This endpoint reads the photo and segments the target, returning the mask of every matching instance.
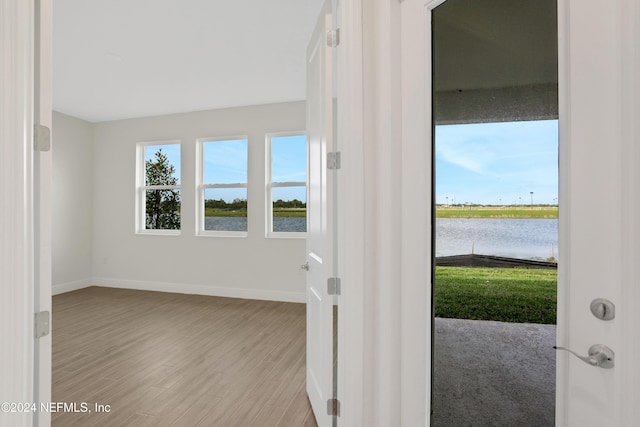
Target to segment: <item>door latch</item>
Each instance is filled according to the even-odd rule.
[[[558,346],[554,346],[554,349],[559,350],[565,350],[579,358],[581,360],[590,365],[606,369],[612,369],[615,365],[614,360],[615,356],[613,350],[602,344],[593,344],[588,351],[588,356],[581,356],[575,352],[566,348]]]
[[[609,300],[602,298],[597,298],[592,301],[590,305],[590,309],[593,315],[598,319],[606,321],[611,320],[615,318],[615,305]]]

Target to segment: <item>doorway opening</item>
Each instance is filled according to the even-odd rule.
[[[304,44],[298,47],[298,40],[307,40],[310,32],[305,26],[306,7],[292,4],[286,7],[256,3],[247,16],[247,7],[213,7],[201,1],[187,6],[164,3],[151,11],[133,5],[126,15],[100,12],[105,8],[82,8],[75,4],[56,9],[57,19],[70,25],[54,25],[59,29],[71,28],[76,19],[82,23],[93,22],[86,17],[94,13],[104,16],[98,22],[115,23],[104,28],[118,28],[117,34],[95,49],[96,56],[105,57],[110,75],[101,82],[106,85],[119,80],[141,82],[136,90],[118,89],[127,94],[128,105],[143,104],[136,101],[146,83],[159,82],[163,88],[177,86],[168,92],[180,94],[162,119],[153,111],[144,113],[145,119],[138,122],[133,118],[121,129],[116,117],[108,119],[95,118],[96,125],[69,117],[68,133],[79,133],[78,129],[86,130],[87,137],[78,137],[77,145],[86,142],[92,146],[78,162],[76,139],[66,138],[69,144],[64,152],[57,147],[57,161],[64,155],[88,169],[72,175],[67,168],[58,168],[72,181],[89,183],[88,192],[74,195],[75,203],[63,206],[86,215],[87,221],[101,226],[88,228],[91,234],[82,232],[64,233],[65,250],[68,240],[86,238],[89,255],[85,273],[93,283],[117,287],[115,277],[123,278],[119,286],[134,287],[144,282],[147,289],[173,292],[216,293],[220,287],[230,291],[228,295],[252,298],[297,299],[298,304],[304,302],[304,274],[299,267],[304,258],[304,236],[291,234],[304,232],[306,227],[304,208],[293,200],[306,198],[306,179],[272,161],[276,155],[283,159],[271,137],[271,151],[266,151],[266,137],[272,133],[305,131],[304,102],[284,102],[304,98]],[[170,207],[170,214],[181,213],[181,224],[174,217],[166,228],[182,230],[179,237],[151,236],[132,236],[130,227],[117,227],[113,224],[127,225],[133,217],[130,200],[120,201],[121,193],[129,200],[133,162],[125,160],[134,156],[131,144],[146,138],[164,140],[167,135],[181,140],[180,156],[168,159],[184,177],[180,208]],[[205,83],[216,80],[229,89],[232,77],[247,76],[245,85],[234,85],[233,105],[202,105],[182,110],[178,103],[191,97],[184,85],[203,76]],[[293,17],[296,25],[275,25],[286,30],[287,43],[270,43],[276,47],[290,46],[300,60],[289,61],[285,55],[278,65],[286,64],[283,71],[264,60],[264,51],[258,42],[268,39],[263,34],[281,34],[267,31],[275,21],[267,18],[274,11],[283,18]],[[270,84],[258,84],[259,88],[280,87],[279,98],[262,97],[259,101],[251,101],[255,80],[247,70],[258,70],[262,76],[281,76],[281,81]],[[230,60],[225,60],[219,47],[229,45],[224,40],[238,40],[245,47],[241,56],[234,49]],[[298,67],[302,70],[300,95],[286,95],[289,83],[295,83]],[[108,183],[109,188],[121,188],[109,202],[110,208],[101,204],[106,198],[93,196],[104,193],[103,186]],[[235,16],[242,18],[243,25],[229,25],[246,30],[237,38],[221,24],[232,23]],[[176,70],[191,70],[186,77],[179,72],[169,73],[178,80],[162,79],[159,72],[180,63]],[[150,71],[126,76],[127,64],[149,64]],[[299,375],[286,385],[303,396],[298,402],[309,405],[297,382],[305,379]],[[222,99],[222,90],[211,90],[204,84],[196,89],[197,94],[215,94],[211,99]],[[296,218],[294,231],[284,230],[274,216],[287,219]],[[144,45],[143,53],[159,53],[152,61],[133,52],[137,41]],[[209,169],[221,171],[223,167],[245,177],[238,178],[227,175],[208,175]],[[83,45],[90,45],[92,33],[77,31],[69,39],[77,39],[82,34]],[[122,167],[110,168],[103,159],[117,157]],[[153,190],[175,192],[177,183],[162,182],[157,185],[173,187]],[[274,213],[273,201],[284,200],[281,212]],[[290,187],[301,189],[297,196],[280,192]],[[272,341],[285,352],[294,348],[283,342]],[[227,77],[216,78],[213,71],[228,70]],[[243,61],[252,59],[259,66],[243,67]],[[189,55],[197,47],[203,47],[208,53]],[[246,268],[247,260],[259,263],[259,268]],[[122,136],[112,139],[106,135],[115,129]],[[142,258],[154,260],[154,268],[150,270]],[[257,285],[262,295],[245,292]],[[193,42],[182,43],[179,36],[192,37]],[[303,31],[298,38],[290,36],[301,26]],[[249,18],[257,16],[261,22],[252,26]],[[196,58],[197,66],[185,64],[190,58]],[[167,99],[162,91],[154,91],[158,98]],[[156,42],[166,36],[171,39],[170,43]],[[185,111],[179,119],[169,113]],[[304,360],[304,348],[295,361]],[[138,11],[147,13],[140,19],[135,18]],[[319,13],[318,7],[309,5],[315,15]],[[265,177],[267,168],[271,168],[270,180]],[[134,34],[127,38],[125,30],[131,29]],[[216,365],[215,358],[208,358],[210,365]],[[270,58],[282,57],[267,51]],[[73,54],[74,58],[94,56]],[[68,51],[57,47],[56,54]],[[212,67],[207,59],[216,58]],[[132,268],[123,267],[123,260]],[[60,218],[66,213],[62,206]],[[127,279],[137,277],[138,283]],[[68,188],[64,182],[58,188]],[[258,32],[263,36],[252,39]],[[215,34],[226,34],[222,39]],[[97,167],[90,167],[95,160]],[[247,351],[243,356],[251,357]]]
[[[433,183],[433,284],[432,425],[514,425],[534,419],[541,425],[553,425],[555,414],[555,338],[558,247],[558,169],[557,24],[556,1],[449,0],[432,11],[433,64]]]

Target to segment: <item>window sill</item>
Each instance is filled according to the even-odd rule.
[[[271,233],[267,233],[266,238],[271,239],[306,239],[308,234],[307,232],[269,232]]]
[[[216,231],[204,230],[197,233],[196,234],[197,237],[216,237],[221,238],[219,237],[238,238],[245,238],[248,236],[248,232],[244,231]]]
[[[181,235],[181,230],[150,230],[144,229],[146,230],[140,230],[136,231],[136,235],[145,235],[166,236],[177,236]]]

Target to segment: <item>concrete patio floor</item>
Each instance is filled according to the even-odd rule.
[[[433,414],[432,425],[446,427],[471,426],[553,426],[555,418],[555,346],[556,325],[521,324],[487,321],[435,318],[435,344],[433,398],[432,408]]]

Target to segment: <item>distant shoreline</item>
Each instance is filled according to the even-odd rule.
[[[503,218],[558,219],[558,207],[547,205],[519,206],[491,206],[469,205],[465,206],[459,205],[452,206],[438,205],[436,208],[436,218]]]
[[[557,261],[524,259],[489,255],[468,254],[458,255],[435,257],[436,266],[458,267],[491,268],[511,268],[515,267],[526,268],[553,269],[557,269]]]

